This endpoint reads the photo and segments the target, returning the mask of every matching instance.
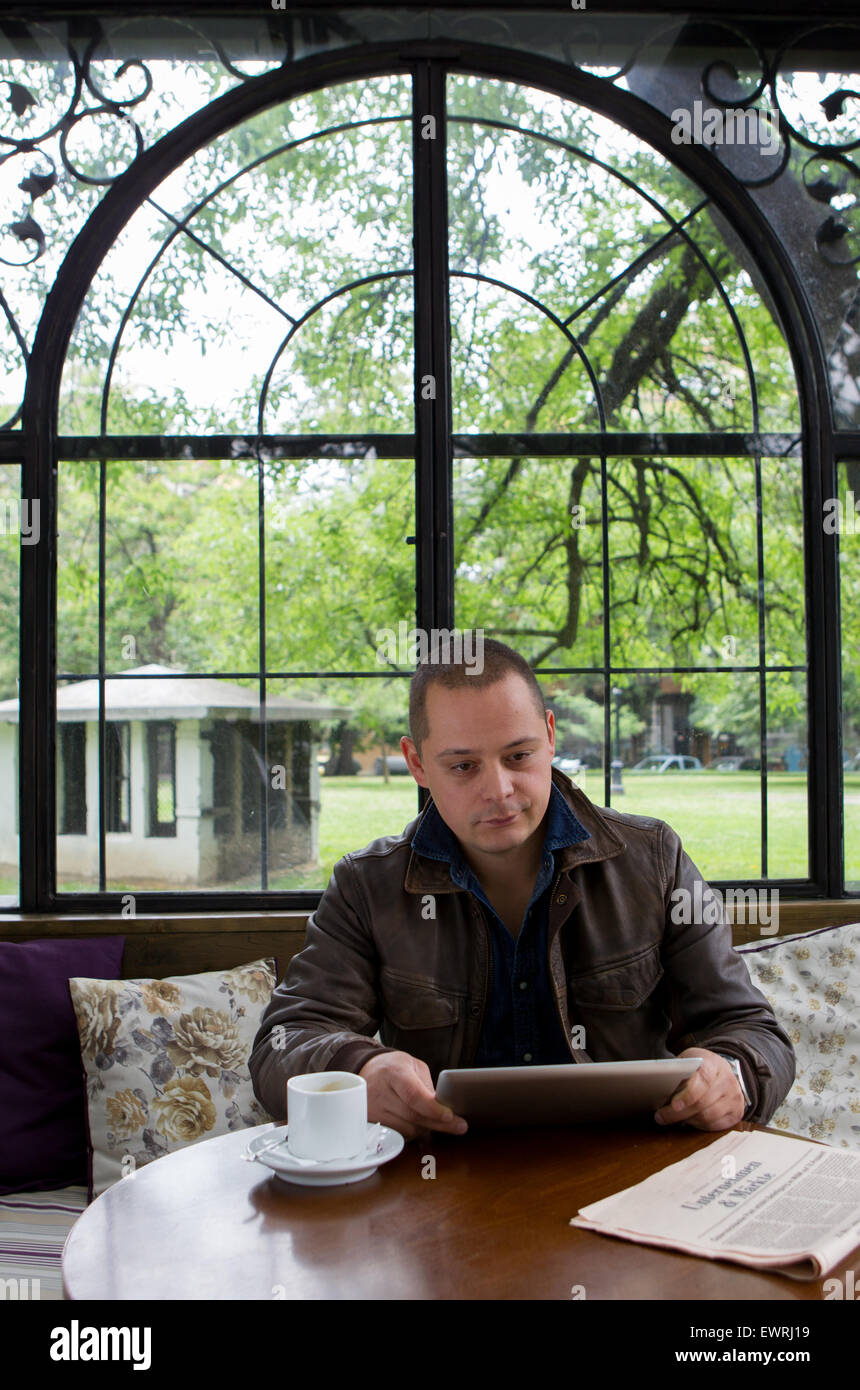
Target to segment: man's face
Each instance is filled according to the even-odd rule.
[[[491,865],[489,857],[503,856],[518,849],[539,831],[549,800],[551,789],[551,761],[554,751],[554,720],[551,712],[543,719],[524,679],[513,671],[499,681],[481,689],[449,689],[434,683],[428,687],[426,709],[430,729],[419,754],[410,738],[401,739],[401,748],[416,782],[429,789],[440,814],[460,842],[469,859]]]

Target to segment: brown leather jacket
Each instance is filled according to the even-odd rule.
[[[792,1045],[732,945],[729,925],[677,925],[671,920],[672,892],[680,886],[693,896],[700,874],[683,849],[678,835],[663,821],[597,807],[556,768],[552,777],[591,838],[557,852],[548,923],[549,965],[557,1006],[574,1062],[669,1057],[695,1045],[738,1058],[750,1104],[744,1117],[765,1124],[789,1091],[796,1073]],[[491,939],[482,904],[450,879],[448,864],[415,855],[410,844],[419,822],[415,820],[399,835],[382,838],[338,861],[317,910],[309,917],[305,947],[292,960],[264,1015],[248,1062],[256,1096],[274,1119],[286,1117],[286,1079],[301,1073],[335,1069],[357,1072],[377,1052],[395,1048],[425,1060],[435,1081],[442,1068],[469,1067],[476,1055],[490,983]],[[570,1044],[573,1026],[584,1027],[585,1050]]]

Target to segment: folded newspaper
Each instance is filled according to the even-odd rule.
[[[569,1224],[640,1243],[658,1245],[713,1259],[723,1259],[805,1280],[818,1279],[842,1262],[860,1243],[860,1153],[842,1151],[802,1139],[762,1132],[731,1131],[702,1149],[630,1188],[583,1208]]]

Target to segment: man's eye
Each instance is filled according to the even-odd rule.
[[[511,755],[512,760],[526,759],[532,756],[532,750],[524,750]]]
[[[472,767],[471,763],[465,762],[450,766],[450,771],[461,771],[468,770]]]

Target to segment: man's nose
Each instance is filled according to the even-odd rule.
[[[482,793],[486,799],[495,801],[504,799],[510,796],[514,789],[511,771],[503,764],[487,764],[482,782]]]

